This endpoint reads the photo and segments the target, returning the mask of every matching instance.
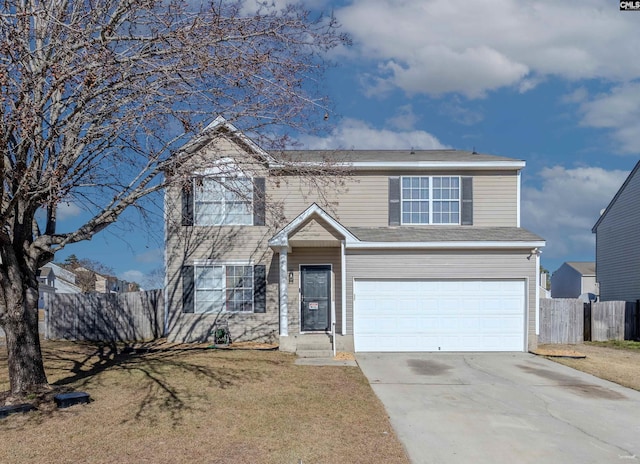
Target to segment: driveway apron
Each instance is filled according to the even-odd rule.
[[[358,364],[387,410],[394,428],[414,464],[429,463],[563,463],[625,463],[640,462],[640,393],[530,354],[515,353],[358,353]]]

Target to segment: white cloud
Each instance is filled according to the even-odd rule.
[[[134,282],[138,283],[142,282],[145,277],[144,273],[138,270],[129,270],[119,274],[119,278],[125,280],[129,282]]]
[[[522,191],[522,223],[524,227],[540,235],[547,241],[547,245],[543,251],[546,258],[567,260],[586,255],[595,255],[595,235],[590,231],[600,215],[600,211],[606,207],[628,175],[628,171],[616,170],[608,171],[598,167],[580,167],[569,169],[559,166],[542,169],[537,175],[540,181],[540,187],[524,187]]]
[[[309,9],[317,8],[322,9],[326,6],[327,0],[249,0],[244,0],[240,11],[242,15],[246,15],[248,16],[253,15],[260,11],[272,12],[273,11],[280,11],[292,4],[300,4]]]
[[[458,124],[469,126],[479,123],[485,118],[481,111],[475,111],[465,107],[458,96],[453,96],[453,97],[443,102],[440,106],[440,113],[446,115]]]
[[[352,119],[344,119],[327,137],[305,136],[299,140],[305,148],[312,149],[402,149],[440,149],[448,147],[440,142],[436,137],[427,132],[420,130],[397,131],[384,128],[380,129],[375,128],[363,121]]]
[[[411,105],[410,104],[399,107],[395,115],[387,119],[387,124],[399,130],[405,131],[414,129],[415,125],[418,120],[418,118],[415,114]]]
[[[598,95],[588,101],[582,103],[580,109],[583,114],[581,124],[590,127],[608,129],[612,131],[612,137],[622,153],[640,153],[640,114],[640,83],[632,83],[614,87],[609,93]]]
[[[142,253],[137,253],[135,256],[135,261],[141,263],[161,263],[164,257],[163,253],[163,249],[158,248],[156,249],[152,249]]]
[[[79,216],[82,212],[81,208],[76,204],[72,202],[67,201],[63,201],[58,204],[57,211],[57,216],[58,220],[64,220],[73,217]]]
[[[588,92],[586,88],[581,86],[568,94],[564,95],[561,99],[562,102],[568,104],[576,104],[585,102],[588,98]]]
[[[534,0],[526,2],[514,0],[479,0],[464,3],[447,0],[355,0],[350,4],[336,11],[336,16],[354,39],[356,50],[363,58],[378,62],[379,73],[368,78],[369,83],[379,90],[397,87],[411,94],[421,93],[435,95],[451,92],[461,93],[471,98],[483,97],[490,90],[508,86],[524,91],[530,90],[547,76],[558,76],[569,80],[600,79],[622,82],[640,77],[640,60],[632,59],[640,46],[640,35],[635,14],[621,14],[616,5],[606,0]]]

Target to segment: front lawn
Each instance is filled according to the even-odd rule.
[[[43,348],[49,381],[55,385],[89,393],[93,403],[60,410],[42,405],[39,411],[0,419],[0,462],[23,463],[43,462],[72,463],[295,463],[409,463],[404,450],[395,436],[384,409],[358,368],[294,366],[294,356],[275,351],[226,351],[185,347],[139,353],[116,352],[112,347],[68,342],[44,342]],[[8,389],[5,348],[0,356],[0,391]]]

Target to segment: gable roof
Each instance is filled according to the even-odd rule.
[[[181,147],[179,151],[191,154],[196,152],[208,144],[221,133],[228,135],[232,139],[250,153],[258,156],[270,163],[274,162],[272,156],[261,148],[241,131],[237,129],[234,125],[230,123],[222,116],[218,116],[216,119],[206,126],[202,132],[191,139]]]
[[[402,150],[282,150],[277,152],[277,159],[271,154],[261,148],[222,116],[218,116],[197,135],[183,145],[180,151],[190,154],[197,152],[222,133],[228,136],[250,153],[256,155],[266,162],[271,169],[286,169],[292,166],[315,166],[326,164],[336,167],[347,167],[351,169],[384,170],[421,169],[440,170],[463,169],[486,170],[521,170],[526,164],[524,160],[454,149],[422,150],[407,149]]]
[[[596,276],[596,266],[595,262],[566,262],[566,264],[574,269],[578,272],[583,276]]]
[[[592,233],[596,233],[597,228],[611,209],[619,197],[631,180],[636,174],[640,169],[640,161],[638,161],[635,166],[627,177],[622,185],[616,193],[608,205],[600,216],[597,221],[592,228]]]
[[[302,225],[310,219],[316,217],[323,219],[329,226],[345,238],[345,241],[350,242],[359,240],[351,232],[315,203],[314,203],[300,214],[288,224],[274,235],[268,242],[269,246],[274,247],[284,247],[288,246],[289,235],[298,229]]]

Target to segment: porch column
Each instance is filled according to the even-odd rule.
[[[288,336],[288,263],[287,254],[288,250],[286,246],[284,246],[279,248],[279,295],[280,303],[279,301],[280,319],[280,336]]]

